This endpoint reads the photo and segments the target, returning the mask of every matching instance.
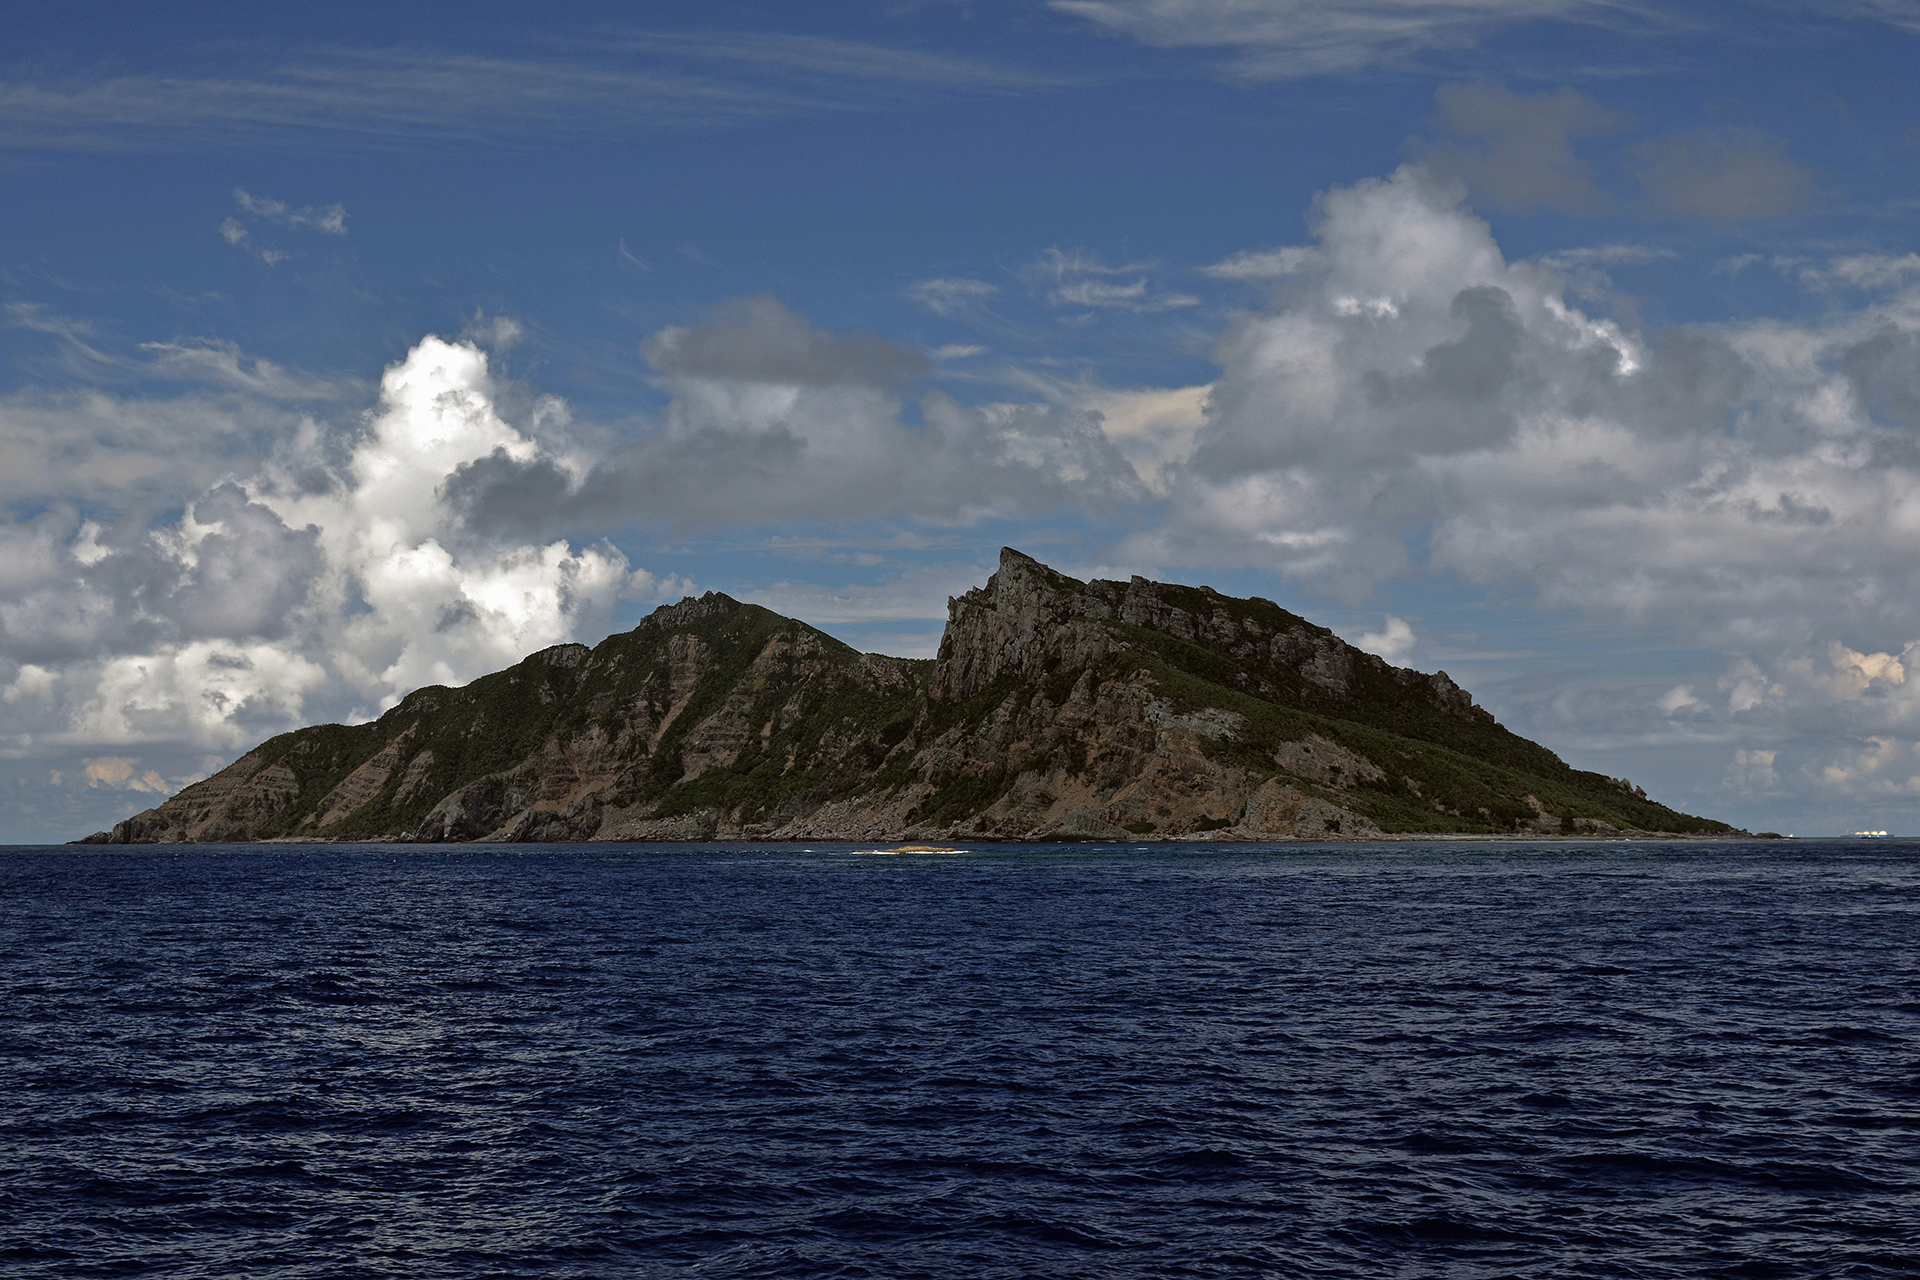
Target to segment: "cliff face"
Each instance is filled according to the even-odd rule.
[[[986,585],[954,600],[938,660],[918,661],[860,654],[807,625],[715,593],[667,607],[594,648],[562,644],[461,688],[422,688],[372,724],[312,727],[269,740],[217,775],[89,840],[122,843],[308,838],[461,841],[768,839],[1263,839],[1412,831],[1728,831],[1653,803],[1623,783],[1570,769],[1545,749],[1505,731],[1446,676],[1395,668],[1267,601],[1145,581],[1079,583],[1009,548]]]

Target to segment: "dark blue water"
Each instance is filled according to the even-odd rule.
[[[1913,1277],[1920,1267],[1920,845],[1800,842],[1742,845],[1012,848],[946,856],[861,856],[845,848],[351,847],[0,850],[0,1270],[9,1276],[722,1276]]]

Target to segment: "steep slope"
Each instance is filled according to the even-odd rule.
[[[89,840],[118,843],[273,839],[527,840],[1081,838],[1261,838],[1418,832],[1731,831],[1660,806],[1626,783],[1570,769],[1548,750],[1508,732],[1447,677],[1395,668],[1268,601],[1146,581],[1079,583],[1009,548],[988,584],[954,600],[937,661],[862,655],[812,627],[715,593],[667,607],[594,648],[562,644],[458,689],[422,688],[371,724],[313,726],[269,740],[219,774]]]

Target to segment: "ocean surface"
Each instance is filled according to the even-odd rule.
[[[304,846],[0,849],[0,1275],[290,1277],[1912,1277],[1920,1274],[1920,843],[1783,841],[1746,844],[1480,844],[977,848],[955,854],[881,855],[846,846]]]

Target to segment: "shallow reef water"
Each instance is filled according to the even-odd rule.
[[[1920,1266],[1920,843],[1774,841],[1749,843],[1010,846],[889,855],[847,846],[205,846],[0,849],[0,1271],[10,1276],[1395,1277],[1913,1277]]]

